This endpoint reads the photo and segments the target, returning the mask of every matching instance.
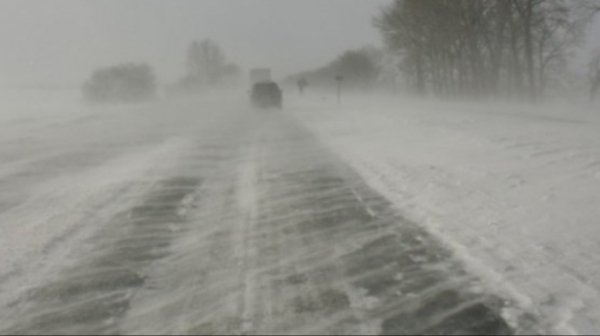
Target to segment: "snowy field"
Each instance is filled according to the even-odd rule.
[[[95,235],[114,214],[131,207],[160,180],[178,172],[174,167],[184,151],[189,150],[191,129],[200,132],[220,118],[205,116],[200,127],[196,118],[189,117],[197,112],[196,108],[181,107],[170,115],[165,115],[165,106],[160,103],[146,106],[97,108],[87,106],[81,102],[79,92],[63,91],[32,92],[2,92],[0,98],[0,224],[0,302],[10,301],[21,294],[23,290],[44,282],[68,264],[70,259],[78,259],[84,241]]]
[[[504,104],[426,102],[377,96],[346,99],[339,106],[332,100],[287,98],[283,113],[264,113],[251,110],[244,95],[185,101],[162,101],[130,107],[91,107],[83,105],[75,92],[2,95],[0,117],[0,333],[265,333],[414,333],[457,332],[592,333],[600,330],[600,244],[596,218],[600,211],[600,119],[591,108],[562,105],[532,107]]]
[[[475,271],[487,280],[490,286],[517,299],[523,307],[541,317],[548,330],[567,333],[594,333],[600,330],[600,158],[600,119],[592,107],[578,107],[559,104],[535,107],[504,104],[474,104],[423,102],[402,99],[392,100],[374,96],[369,98],[346,99],[340,107],[335,102],[316,99],[302,101],[292,112],[359,172],[369,185],[391,200],[400,211],[439,237]]]
[[[251,108],[244,94],[180,101],[161,101],[129,107],[86,107],[75,96],[58,94],[3,101],[0,183],[0,334],[243,334],[289,334],[505,333],[547,330],[508,296],[485,289],[484,282],[417,222],[408,221],[388,200],[373,191],[355,172],[293,118],[293,114],[258,111]],[[313,111],[290,102],[289,111]]]

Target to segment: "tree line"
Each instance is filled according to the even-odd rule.
[[[171,87],[171,92],[184,93],[195,93],[217,88],[227,87],[235,85],[239,82],[241,75],[241,68],[236,64],[228,61],[222,49],[218,43],[210,39],[205,39],[201,41],[193,41],[188,48],[186,61],[187,67],[185,75]]]
[[[490,96],[535,101],[547,95],[550,88],[556,89],[568,73],[567,68],[569,57],[583,39],[586,28],[594,15],[600,12],[599,2],[584,0],[393,0],[372,20],[382,36],[386,49],[370,47],[347,50],[322,67],[289,76],[285,84],[297,86],[301,93],[305,88],[334,89],[338,79],[343,79],[344,90],[369,91],[383,88],[396,90],[400,78],[408,89],[419,94],[462,98]],[[185,55],[187,65],[183,76],[166,89],[171,93],[197,93],[238,84],[242,76],[240,67],[228,60],[218,43],[209,39],[191,42]],[[149,65],[128,63],[96,70],[84,86],[84,94],[90,101],[131,101],[148,99],[156,94],[156,78]],[[589,65],[589,94],[593,97],[600,89],[600,52]]]
[[[568,55],[581,39],[585,25],[595,4],[585,1],[549,0],[395,0],[374,19],[374,24],[380,31],[388,48],[401,58],[400,68],[410,88],[420,94],[432,93],[441,96],[474,96],[497,95],[535,100],[544,95],[549,83],[564,70]]]
[[[87,101],[94,103],[129,103],[142,101],[151,99],[155,97],[157,84],[155,75],[152,69],[149,65],[145,64],[126,63],[98,69],[93,72],[91,76],[83,85],[83,94]]]
[[[82,90],[85,99],[92,103],[136,103],[156,98],[158,85],[156,76],[152,67],[145,63],[124,63],[95,69],[89,78],[84,84]],[[235,85],[241,77],[241,69],[235,64],[227,61],[225,54],[218,43],[210,39],[206,39],[199,41],[193,41],[188,48],[186,55],[186,64],[185,75],[167,88],[170,93],[186,94],[203,92],[216,88]]]
[[[330,89],[336,86],[336,77],[343,78],[344,85],[347,90],[356,91],[370,91],[375,87],[382,69],[380,65],[383,54],[382,50],[372,47],[365,47],[359,49],[347,50],[325,65],[314,70],[304,71],[287,77],[285,81],[287,85],[297,85],[301,87],[300,83],[304,83],[304,86],[308,86],[312,89]]]

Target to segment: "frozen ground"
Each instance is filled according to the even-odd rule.
[[[0,128],[0,333],[28,334],[83,333],[240,334],[512,333],[597,332],[597,230],[594,226],[598,161],[596,122],[583,113],[569,117],[505,106],[494,108],[469,105],[357,100],[339,106],[318,100],[290,101],[283,113],[262,113],[248,108],[245,97],[156,103],[126,108],[89,108],[72,99],[58,95],[43,99],[4,101]]]
[[[567,333],[596,333],[600,328],[600,126],[598,111],[591,108],[562,105],[531,107],[503,104],[426,103],[400,99],[394,100],[372,97],[346,100],[340,108],[332,102],[306,99],[294,113],[365,179],[369,185],[388,198],[400,211],[425,227],[465,260],[471,270],[484,277],[491,286],[516,298],[521,304],[540,318],[539,323],[549,330]]]
[[[90,109],[76,103],[47,105],[36,99],[37,108],[7,109],[0,124],[2,131],[0,174],[0,334],[130,334],[149,333],[172,334],[255,334],[500,333],[544,331],[536,315],[524,309],[512,296],[493,290],[452,251],[417,223],[406,219],[390,202],[367,186],[360,177],[289,114],[308,116],[314,110],[290,107],[290,113],[262,113],[248,109],[246,100],[228,99],[164,102],[129,108]]]

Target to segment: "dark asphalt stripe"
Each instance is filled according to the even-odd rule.
[[[145,281],[144,271],[145,267],[167,255],[169,246],[175,236],[170,226],[180,224],[185,220],[178,212],[185,197],[195,192],[202,182],[202,178],[185,176],[166,179],[159,183],[156,191],[152,192],[140,205],[116,216],[109,227],[120,227],[120,235],[106,238],[104,243],[98,245],[92,256],[83,258],[83,262],[63,272],[57,281],[32,290],[24,300],[25,306],[17,324],[1,333],[13,334],[114,333],[114,325],[125,313],[129,307],[129,301],[132,291],[144,285]]]
[[[286,116],[258,115],[245,127],[247,133],[225,134],[214,151],[205,148],[183,163],[192,174],[166,180],[138,206],[116,217],[107,235],[96,237],[94,253],[47,285],[34,290],[23,300],[18,322],[6,333],[130,333],[149,332],[182,334],[291,333],[333,334],[370,333],[395,334],[510,334],[515,332],[501,316],[502,309],[512,306],[510,301],[481,290],[484,286],[443,244],[418,225],[403,218],[392,204],[372,190],[344,163],[320,144],[309,132]],[[203,184],[202,198],[190,219],[177,211],[182,200]],[[239,168],[252,161],[250,176],[241,176]],[[213,167],[215,174],[200,174],[205,163]],[[174,233],[170,224],[186,228]],[[247,182],[256,183],[249,189],[241,190]],[[177,239],[177,250],[169,250]],[[156,266],[147,273],[148,265]]]
[[[261,204],[264,208],[261,213],[270,215],[263,217],[258,226],[270,226],[261,230],[266,232],[283,223],[272,220],[271,216],[285,216],[289,212],[302,214],[286,218],[283,242],[290,254],[294,254],[294,246],[302,246],[303,250],[328,251],[317,255],[318,261],[311,258],[292,266],[303,271],[292,276],[285,286],[292,287],[302,286],[315,288],[309,297],[299,296],[292,299],[297,308],[297,313],[305,315],[307,320],[319,320],[348,307],[351,301],[339,280],[327,274],[338,268],[352,290],[359,292],[376,304],[371,308],[362,310],[360,316],[353,316],[339,322],[343,324],[355,319],[357,323],[364,323],[368,320],[381,320],[380,331],[384,334],[509,334],[514,332],[502,317],[501,310],[511,303],[502,298],[473,290],[481,283],[475,276],[467,273],[462,265],[443,244],[417,225],[399,216],[390,203],[366,186],[359,177],[327,150],[320,146],[311,134],[293,122],[284,120],[273,124],[284,132],[272,131],[269,143],[271,154],[267,164],[265,175],[270,176],[265,183]],[[329,325],[326,330],[344,330],[343,325]],[[371,240],[355,248],[356,242],[364,241],[369,231]],[[330,277],[332,282],[325,290],[323,280]],[[327,261],[327,254],[337,254],[347,250]],[[272,269],[268,272],[282,273]]]

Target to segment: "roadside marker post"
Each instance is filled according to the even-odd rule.
[[[344,79],[344,77],[340,75],[339,75],[335,77],[335,79],[337,83],[337,99],[339,105],[341,102],[341,89],[342,83]]]

